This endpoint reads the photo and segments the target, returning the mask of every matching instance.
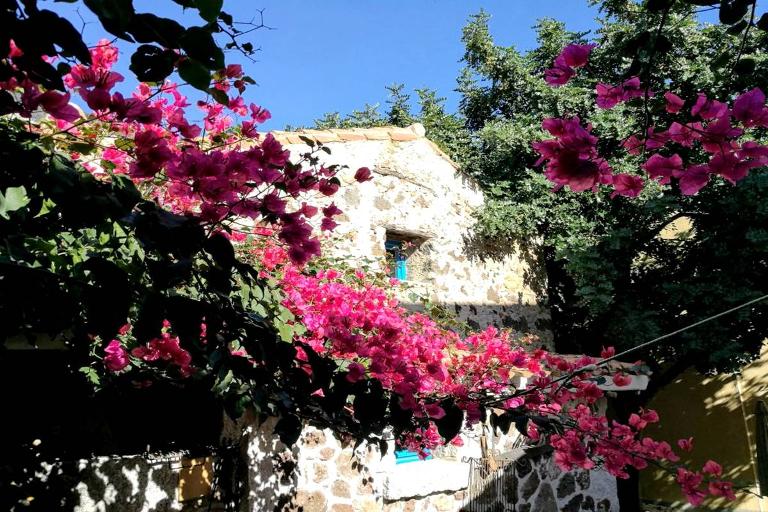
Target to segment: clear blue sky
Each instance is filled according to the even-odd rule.
[[[265,23],[274,29],[257,31],[247,36],[260,49],[252,63],[237,53],[228,53],[228,62],[242,63],[245,71],[260,84],[246,91],[246,99],[268,107],[274,116],[265,128],[280,128],[286,125],[307,125],[327,111],[349,112],[367,103],[384,103],[386,96],[385,85],[395,82],[405,83],[407,88],[430,87],[447,97],[449,110],[456,107],[455,80],[461,67],[461,30],[470,15],[484,9],[492,15],[490,29],[497,42],[524,50],[532,48],[535,43],[532,27],[538,18],[551,17],[564,21],[570,30],[589,30],[595,27],[596,9],[588,6],[587,0],[501,0],[491,1],[449,0],[328,0],[324,1],[272,0],[225,0],[223,8],[238,20],[248,21],[256,14],[254,8],[263,8]],[[103,36],[90,11],[81,6],[78,16],[71,4],[46,2],[48,7],[66,15],[78,29],[85,22],[84,38],[90,45]],[[183,13],[179,6],[168,0],[135,0],[136,9],[174,18],[185,24],[201,24],[194,10]],[[118,69],[129,79],[127,54]],[[122,49],[129,50],[130,46],[119,43]]]

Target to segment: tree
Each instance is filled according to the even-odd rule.
[[[421,115],[429,136],[434,137],[485,189],[488,200],[480,213],[474,240],[478,252],[492,258],[515,246],[531,263],[530,279],[550,308],[557,351],[596,354],[607,344],[623,350],[766,294],[767,266],[765,197],[768,175],[754,171],[735,186],[719,178],[693,196],[675,181],[668,185],[649,179],[639,197],[612,197],[617,191],[599,189],[594,193],[552,192],[553,183],[542,173],[533,145],[546,137],[541,120],[574,116],[587,120],[599,137],[595,151],[619,173],[639,179],[651,151],[627,152],[626,140],[654,126],[665,127],[680,117],[665,107],[664,90],[672,91],[690,109],[700,92],[725,100],[766,83],[765,32],[756,29],[751,1],[720,5],[721,25],[702,28],[695,20],[695,2],[648,2],[646,6],[624,0],[600,3],[604,16],[595,38],[565,30],[563,23],[543,19],[537,26],[538,48],[526,53],[495,45],[488,29],[489,16],[482,12],[472,18],[463,31],[466,67],[460,76],[461,115]],[[655,373],[649,389],[635,401],[624,401],[618,415],[622,418],[689,367],[705,372],[734,371],[758,355],[768,324],[766,307],[759,305],[651,347],[645,354]],[[597,43],[586,68],[567,70],[561,87],[552,88],[544,79],[563,48],[572,43],[583,45]],[[594,105],[595,82],[620,83],[638,75],[634,100],[622,101],[609,109]],[[685,161],[700,161],[703,151],[697,147],[675,147]],[[763,127],[752,130],[758,142],[765,136]],[[655,96],[645,99],[646,91],[655,91]]]
[[[606,2],[591,62],[563,87],[551,88],[541,78],[567,43],[588,43],[583,34],[569,33],[561,23],[546,19],[538,24],[538,48],[525,54],[495,45],[488,30],[489,17],[481,12],[464,29],[466,69],[460,80],[462,114],[476,141],[465,168],[483,183],[490,199],[479,215],[477,242],[491,253],[514,244],[541,273],[532,279],[550,307],[555,344],[559,351],[597,353],[603,345],[616,344],[620,351],[765,294],[768,274],[765,203],[768,181],[765,172],[754,172],[735,186],[719,180],[692,197],[684,194],[675,184],[662,187],[650,182],[638,198],[610,197],[610,191],[577,194],[565,192],[552,193],[552,183],[543,176],[531,144],[543,138],[539,126],[543,118],[573,115],[588,120],[599,135],[598,151],[617,171],[636,175],[650,154],[630,155],[621,144],[631,134],[648,129],[649,107],[658,125],[667,126],[674,118],[664,111],[661,91],[668,88],[687,100],[703,90],[711,97],[726,98],[766,83],[765,57],[759,50],[766,42],[766,33],[722,26],[700,27],[691,16],[692,6],[679,4],[656,15],[631,2]],[[690,366],[704,372],[736,370],[758,355],[766,334],[768,312],[763,304],[651,347],[646,358],[655,370],[649,389],[626,408],[645,403],[654,393]],[[595,108],[592,88],[596,80],[617,84],[638,72],[657,94],[656,98],[625,103],[610,110]],[[685,159],[696,158],[695,149],[681,149]],[[755,65],[751,72],[739,72],[745,60]],[[638,503],[622,502],[624,509]]]

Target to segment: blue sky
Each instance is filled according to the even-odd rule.
[[[461,31],[470,15],[484,9],[492,15],[490,29],[497,42],[527,50],[536,43],[532,27],[538,18],[551,17],[564,21],[569,29],[580,31],[594,29],[597,9],[589,7],[587,0],[508,0],[486,1],[451,0],[328,0],[324,1],[272,0],[225,0],[223,8],[238,20],[246,21],[258,15],[255,8],[264,9],[264,22],[274,29],[255,31],[247,37],[260,49],[252,63],[237,53],[228,54],[228,61],[241,63],[247,73],[259,83],[246,91],[246,100],[255,102],[270,109],[274,117],[264,128],[277,129],[287,125],[307,125],[327,111],[349,112],[368,103],[384,103],[387,94],[383,86],[396,82],[405,83],[407,88],[430,87],[447,97],[449,110],[455,108],[459,98],[453,91],[462,56]],[[85,22],[84,38],[90,45],[104,36],[91,13],[81,6],[79,13],[74,12],[72,4],[47,2],[49,7],[65,15],[78,29]],[[183,24],[200,24],[200,20],[192,9],[183,14],[181,7],[167,0],[135,0],[136,9],[176,19]],[[117,69],[130,79],[127,54]],[[118,43],[122,50],[130,51],[130,46]]]

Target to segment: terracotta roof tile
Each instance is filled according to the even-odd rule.
[[[425,131],[423,126],[418,123],[405,128],[389,126],[367,128],[335,129],[322,130],[304,129],[293,132],[277,131],[272,132],[273,136],[283,144],[302,144],[301,136],[323,143],[336,142],[345,142],[371,140],[388,140],[396,142],[412,141],[421,138],[425,138]]]
[[[418,123],[406,127],[386,126],[367,128],[355,128],[322,130],[306,129],[294,131],[273,131],[272,135],[284,145],[305,144],[301,136],[321,143],[346,142],[379,141],[404,142],[419,140],[425,140],[437,154],[449,162],[455,169],[460,170],[459,166],[435,144],[426,137],[424,126]]]

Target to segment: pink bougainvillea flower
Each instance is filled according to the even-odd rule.
[[[556,58],[552,68],[545,70],[545,82],[551,86],[558,86],[565,85],[575,74],[575,68],[581,67],[587,64],[589,56],[595,45],[591,44],[571,44],[566,46]]]
[[[660,184],[668,184],[677,171],[679,173],[683,168],[683,163],[682,159],[677,153],[669,157],[665,157],[659,154],[653,154],[643,165],[643,167],[651,179],[657,180]]]
[[[437,420],[443,418],[446,414],[445,410],[437,404],[427,404],[424,408],[427,415],[431,418]]]
[[[613,383],[617,386],[623,387],[628,385],[632,382],[632,378],[628,375],[622,372],[620,372],[613,375],[612,379]]]
[[[612,197],[618,195],[628,197],[637,197],[642,191],[644,187],[644,182],[641,177],[625,173],[613,175],[613,180],[614,192],[612,193]]]
[[[545,70],[545,80],[548,85],[555,87],[567,84],[575,74],[575,70],[568,66],[555,66],[555,67]]]
[[[731,183],[735,184],[746,177],[752,167],[762,166],[759,162],[745,161],[740,159],[732,151],[727,153],[720,153],[713,156],[709,162],[709,171],[713,173],[721,176]]]
[[[708,485],[708,489],[709,493],[713,496],[719,497],[723,497],[728,500],[732,501],[736,499],[736,497],[733,491],[733,483],[725,481],[711,481]]]
[[[96,68],[109,69],[118,61],[119,55],[118,49],[107,39],[104,38],[99,40],[95,46],[90,49],[92,65]]]
[[[683,171],[677,172],[674,177],[679,178],[679,183],[680,189],[683,195],[694,195],[709,182],[710,176],[710,171],[707,165],[695,165],[689,167]]]
[[[633,134],[623,141],[622,145],[625,149],[630,155],[641,155],[644,144],[637,136]]]
[[[251,112],[251,117],[255,123],[260,124],[265,122],[272,118],[270,111],[264,108],[253,103],[251,103],[249,107]]]
[[[9,40],[9,46],[10,50],[8,56],[10,58],[14,58],[23,56],[24,52],[20,49],[18,47],[13,39]]]
[[[677,113],[681,110],[684,105],[684,100],[675,94],[671,92],[665,92],[664,96],[665,100],[665,108],[668,113]]]
[[[700,487],[704,478],[699,472],[693,472],[683,468],[678,468],[676,480],[681,487],[683,492],[690,504],[697,506],[703,502],[707,495]]]
[[[596,103],[599,108],[606,109],[610,109],[612,108],[622,101],[622,91],[621,86],[613,86],[603,83],[598,83],[595,90],[597,95]]]
[[[33,109],[39,107],[49,114],[54,118],[69,122],[73,122],[80,118],[80,113],[74,106],[70,104],[70,93],[61,93],[57,91],[50,90],[36,96],[33,101]]]
[[[758,126],[765,126],[768,121],[768,110],[765,105],[765,94],[758,88],[754,88],[738,96],[733,103],[733,116],[746,127]]]
[[[594,44],[569,44],[562,50],[560,54],[555,60],[555,65],[563,65],[574,68],[582,67],[587,64],[591,52],[597,46]]]
[[[338,225],[332,218],[328,217],[324,217],[321,222],[321,231],[331,231],[335,229]]]
[[[701,133],[703,130],[701,123],[692,123],[684,125],[677,122],[673,122],[667,131],[667,133],[671,141],[675,142],[685,147],[691,147],[694,141],[701,138]]]
[[[688,452],[692,451],[693,447],[693,442],[694,444],[693,438],[689,438],[685,439],[681,439],[677,441],[677,445],[683,450],[687,452]]]
[[[641,88],[641,83],[639,77],[631,77],[621,84],[614,86],[603,83],[598,83],[595,89],[597,96],[596,101],[597,107],[604,109],[611,109],[620,103],[628,101],[635,98],[644,96],[645,92]],[[653,94],[649,91],[649,97]]]
[[[351,363],[347,368],[346,380],[353,383],[358,381],[364,377],[366,372],[365,367],[358,363]]]
[[[337,192],[339,188],[339,183],[334,180],[325,179],[321,179],[319,183],[318,190],[324,195],[329,196],[333,195]]]
[[[230,64],[225,67],[224,71],[224,75],[228,78],[238,78],[243,76],[243,72],[241,64]]]
[[[604,159],[598,157],[596,146],[598,139],[590,133],[590,127],[582,127],[578,116],[567,119],[547,118],[542,123],[542,127],[557,138],[534,143],[533,147],[541,156],[537,163],[546,162],[545,176],[559,187],[566,186],[577,192],[595,188],[600,183],[607,184],[612,182],[611,168]]]
[[[374,179],[373,178],[371,170],[367,167],[361,167],[354,173],[354,179],[361,183],[367,181]]]
[[[82,91],[81,95],[90,109],[97,111],[109,109],[111,101],[111,95],[108,90],[98,88],[87,91]]]
[[[339,215],[344,212],[335,205],[335,203],[331,203],[329,206],[322,208],[322,212],[325,217],[331,217]],[[307,215],[310,216],[311,218],[311,215]]]
[[[728,106],[724,103],[714,100],[709,100],[704,93],[698,93],[697,100],[691,110],[691,115],[700,117],[703,119],[715,119],[724,116],[728,111]]]
[[[716,462],[712,460],[708,460],[704,465],[702,469],[702,472],[714,477],[720,477],[722,474],[722,466]]]
[[[121,345],[120,341],[114,339],[104,348],[105,355],[103,359],[105,367],[110,371],[115,372],[119,372],[126,368],[130,363],[127,351]]]
[[[701,138],[702,148],[706,151],[713,154],[724,151],[730,144],[730,139],[740,136],[743,132],[742,128],[735,127],[731,125],[731,119],[729,115],[724,115],[708,123],[701,134]]]

